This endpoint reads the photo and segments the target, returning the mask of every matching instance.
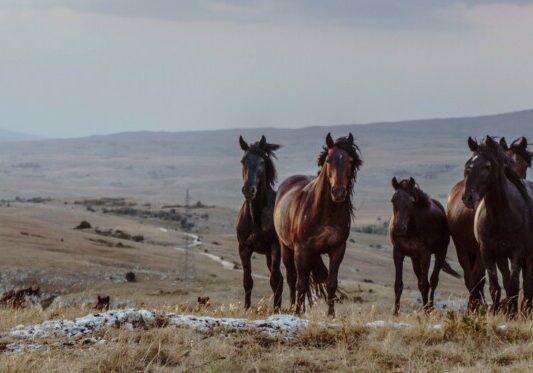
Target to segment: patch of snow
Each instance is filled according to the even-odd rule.
[[[166,233],[169,231],[165,228],[160,227],[159,230],[162,232]]]
[[[411,327],[411,325],[406,323],[381,320],[377,320],[375,321],[366,323],[365,326],[369,328],[390,328],[397,329]]]

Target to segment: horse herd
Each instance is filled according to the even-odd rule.
[[[501,304],[510,317],[517,316],[520,275],[523,283],[523,310],[526,314],[533,308],[533,183],[525,179],[533,154],[528,149],[528,141],[523,137],[508,145],[503,137],[497,142],[494,137],[487,136],[479,142],[469,137],[468,145],[473,154],[465,165],[464,178],[451,189],[446,209],[424,192],[413,178],[402,180],[393,179],[392,215],[389,230],[396,273],[394,288],[395,292],[394,314],[399,313],[404,259],[410,256],[425,310],[432,310],[440,270],[456,277],[461,277],[446,261],[449,242],[453,239],[469,294],[469,310],[473,311],[485,304],[484,293],[485,271],[488,275],[493,312],[498,312]],[[283,281],[280,265],[284,263],[291,305],[297,313],[305,312],[306,297],[311,305],[314,297],[321,296],[327,299],[328,315],[335,316],[334,306],[338,287],[338,272],[344,256],[354,211],[352,200],[357,174],[362,164],[361,153],[351,133],[334,141],[329,132],[318,158],[318,175],[313,177],[300,175],[291,176],[280,184],[277,192],[273,189],[277,177],[273,159],[280,145],[268,143],[263,135],[258,142],[249,144],[240,136],[239,142],[244,154],[241,161],[243,182],[242,192],[245,198],[237,219],[237,236],[242,264],[246,308],[250,307],[253,284],[251,258],[253,253],[265,254],[276,311],[281,308]],[[501,273],[507,298],[502,302],[497,268]],[[322,254],[329,256],[329,269],[323,261]],[[432,254],[434,258],[433,272],[429,275]]]

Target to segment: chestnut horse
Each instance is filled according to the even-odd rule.
[[[533,202],[531,198],[533,194],[533,183],[521,179],[513,169],[513,162],[505,153],[502,147],[491,137],[487,136],[480,144],[469,137],[468,144],[473,154],[472,158],[465,164],[465,190],[463,196],[463,202],[469,209],[477,206],[475,215],[474,230],[475,236],[480,245],[480,251],[483,263],[488,273],[490,292],[493,303],[493,312],[497,311],[499,307],[501,291],[496,268],[496,261],[501,258],[511,261],[511,271],[505,287],[507,295],[507,312],[511,317],[515,316],[518,309],[518,299],[520,272],[524,267],[524,298],[529,308],[533,299]]]
[[[447,205],[447,214],[448,224],[453,242],[456,248],[457,256],[464,273],[464,278],[465,284],[470,293],[469,302],[469,310],[473,311],[484,302],[485,269],[482,262],[479,246],[474,235],[474,222],[475,210],[466,207],[462,201],[462,196],[464,192],[465,184],[464,178],[454,186],[450,192]],[[531,161],[532,155],[527,148],[527,140],[523,137],[516,140],[509,147],[503,137],[500,141],[500,144],[504,149],[507,155],[515,161],[515,170],[521,178],[526,178],[527,167],[531,167]],[[509,271],[506,259],[499,259],[497,263],[503,278],[505,284],[509,277]]]
[[[254,252],[266,255],[266,261],[270,274],[270,284],[274,294],[274,309],[279,310],[281,306],[283,286],[283,277],[280,270],[281,257],[279,245],[273,223],[273,210],[276,194],[273,188],[276,178],[276,171],[273,161],[275,157],[274,151],[280,148],[280,145],[266,143],[266,139],[263,135],[260,141],[250,145],[240,136],[239,142],[244,155],[241,161],[242,165],[243,185],[242,190],[245,200],[239,212],[236,228],[239,247],[239,252],[243,269],[243,283],[245,294],[245,309],[249,308],[251,304],[251,294],[253,286],[253,281],[251,269],[251,257]]]
[[[290,177],[280,185],[274,211],[274,223],[281,247],[283,261],[286,268],[287,281],[290,289],[291,306],[297,301],[296,313],[305,312],[305,296],[309,293],[310,281],[315,284],[325,280],[327,291],[328,315],[334,316],[334,301],[337,290],[339,268],[344,256],[353,214],[352,198],[357,172],[362,164],[359,150],[351,133],[334,141],[329,132],[326,137],[326,145],[318,159],[319,173],[316,178],[298,175]],[[329,273],[325,266],[321,257],[322,253],[329,255]]]
[[[411,258],[413,269],[418,280],[418,287],[422,296],[424,309],[429,310],[433,308],[435,290],[438,284],[441,269],[445,272],[459,279],[459,274],[453,270],[446,261],[447,250],[450,240],[450,236],[447,224],[445,209],[437,200],[432,199],[421,190],[413,178],[403,180],[399,182],[395,176],[392,180],[392,185],[395,191],[391,201],[393,205],[393,212],[389,228],[390,239],[393,246],[393,255],[396,274],[394,287],[395,295],[394,315],[398,314],[400,306],[400,300],[403,288],[403,263],[406,256]],[[434,268],[428,283],[428,278],[431,260],[431,254],[435,256]]]

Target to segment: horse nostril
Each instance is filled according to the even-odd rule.
[[[250,188],[250,193],[251,195],[255,195],[257,191],[257,188],[254,186]]]

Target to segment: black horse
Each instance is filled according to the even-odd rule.
[[[276,171],[273,161],[276,157],[274,153],[281,146],[267,143],[265,136],[261,137],[260,141],[249,145],[241,136],[239,140],[240,146],[245,153],[241,161],[242,165],[243,186],[242,190],[245,200],[239,212],[237,223],[237,237],[239,245],[239,252],[243,269],[243,284],[245,292],[245,309],[249,308],[251,304],[251,294],[253,286],[253,281],[251,269],[251,257],[254,252],[266,255],[267,265],[271,274],[270,279],[270,284],[274,294],[274,309],[279,310],[281,306],[283,287],[283,278],[280,268],[281,258],[279,242],[273,224],[273,210],[276,197],[276,192],[273,188],[276,178]]]
[[[515,171],[513,160],[506,155],[503,148],[492,137],[488,136],[480,143],[469,137],[468,144],[473,154],[472,158],[465,164],[465,190],[463,196],[463,203],[470,208],[476,207],[474,230],[476,238],[480,245],[481,256],[488,275],[494,313],[499,309],[501,290],[498,280],[496,265],[497,260],[501,258],[509,258],[511,263],[511,273],[508,281],[504,284],[508,298],[507,311],[511,317],[516,315],[518,308],[518,297],[520,272],[524,267],[524,298],[529,309],[533,298],[533,203],[531,198],[533,194],[533,184],[527,181],[523,181]]]
[[[403,288],[403,261],[406,256],[411,258],[413,269],[418,280],[418,286],[422,296],[424,310],[429,310],[433,309],[435,290],[439,281],[439,274],[441,270],[459,279],[459,274],[451,268],[446,259],[447,251],[450,240],[450,235],[446,219],[446,213],[444,208],[439,202],[423,192],[412,177],[398,182],[395,176],[391,181],[395,192],[392,198],[393,212],[389,229],[390,239],[393,245],[393,257],[396,271],[395,286],[395,301],[393,313],[398,314],[400,306],[400,299]],[[432,254],[435,256],[434,269],[428,282],[428,278]]]

